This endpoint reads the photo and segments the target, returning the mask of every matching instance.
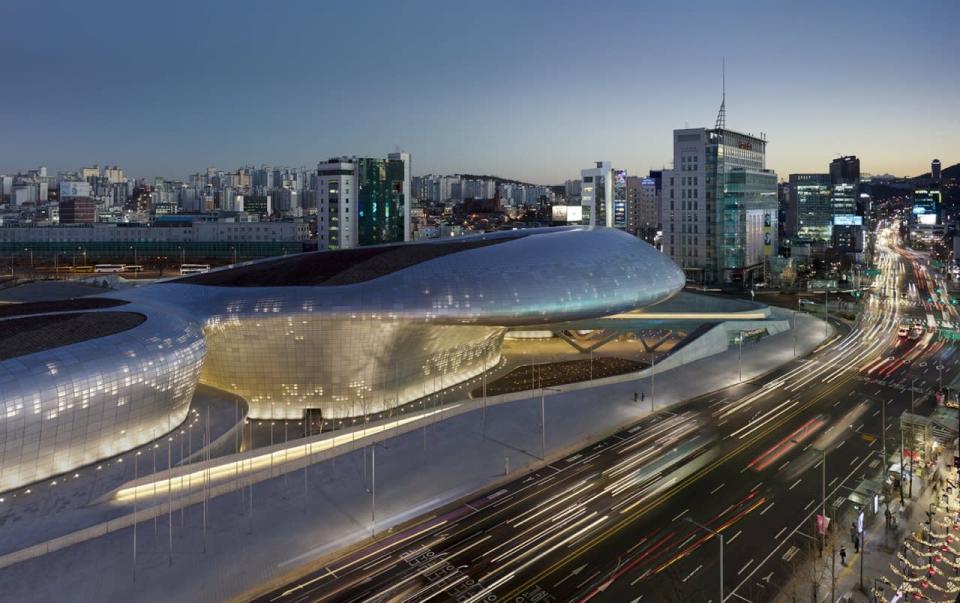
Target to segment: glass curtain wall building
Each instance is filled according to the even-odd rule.
[[[776,174],[765,168],[765,139],[721,128],[713,129],[694,128],[674,131],[674,169],[663,172],[663,208],[664,250],[680,264],[687,274],[688,281],[703,284],[726,282],[744,282],[756,278],[765,266],[765,258],[775,254],[777,246],[778,213]]]
[[[831,183],[829,174],[791,174],[789,178],[791,211],[795,213],[796,235],[800,240],[816,242],[829,242],[832,236],[833,214],[831,203]]]

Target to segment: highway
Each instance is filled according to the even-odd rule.
[[[879,468],[884,431],[890,456],[899,449],[899,415],[912,406],[929,413],[938,379],[947,384],[957,372],[955,349],[924,326],[898,337],[898,328],[908,317],[923,322],[928,314],[943,322],[960,322],[943,283],[918,255],[900,246],[895,223],[879,231],[877,249],[879,274],[864,301],[856,322],[813,352],[763,377],[683,403],[505,485],[407,525],[261,596],[258,601],[587,601],[721,601],[720,549],[717,534],[723,534],[723,600],[769,601],[792,576],[797,566],[811,551],[812,517],[823,505],[831,518],[845,509],[846,486],[856,486],[862,476]]]

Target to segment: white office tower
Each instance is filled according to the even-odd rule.
[[[583,224],[594,226],[605,226],[612,227],[614,214],[613,209],[614,185],[615,177],[611,162],[607,161],[599,161],[595,163],[595,167],[581,170],[581,201],[583,220]]]
[[[411,163],[409,153],[390,153],[387,159],[377,158],[345,157],[335,158],[318,164],[317,216],[319,249],[337,249],[406,241],[410,240],[412,227],[410,217],[411,187]]]
[[[762,279],[766,257],[776,254],[778,198],[776,173],[765,168],[765,139],[729,130],[721,126],[714,129],[699,128],[674,130],[674,169],[662,172],[662,206],[663,250],[683,268],[689,282],[698,284],[747,283]]]

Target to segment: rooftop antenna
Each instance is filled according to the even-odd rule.
[[[725,129],[725,57],[724,55],[722,66],[722,99],[716,120],[715,129]]]

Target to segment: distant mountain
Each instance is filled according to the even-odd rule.
[[[481,180],[493,180],[498,184],[504,183],[522,185],[537,186],[537,185],[512,179],[504,178],[498,176],[490,175],[459,174],[458,174],[462,179]]]
[[[960,179],[960,162],[951,166],[941,169],[941,179]],[[931,178],[931,172],[927,172],[921,175],[908,179],[911,180],[925,180]]]

